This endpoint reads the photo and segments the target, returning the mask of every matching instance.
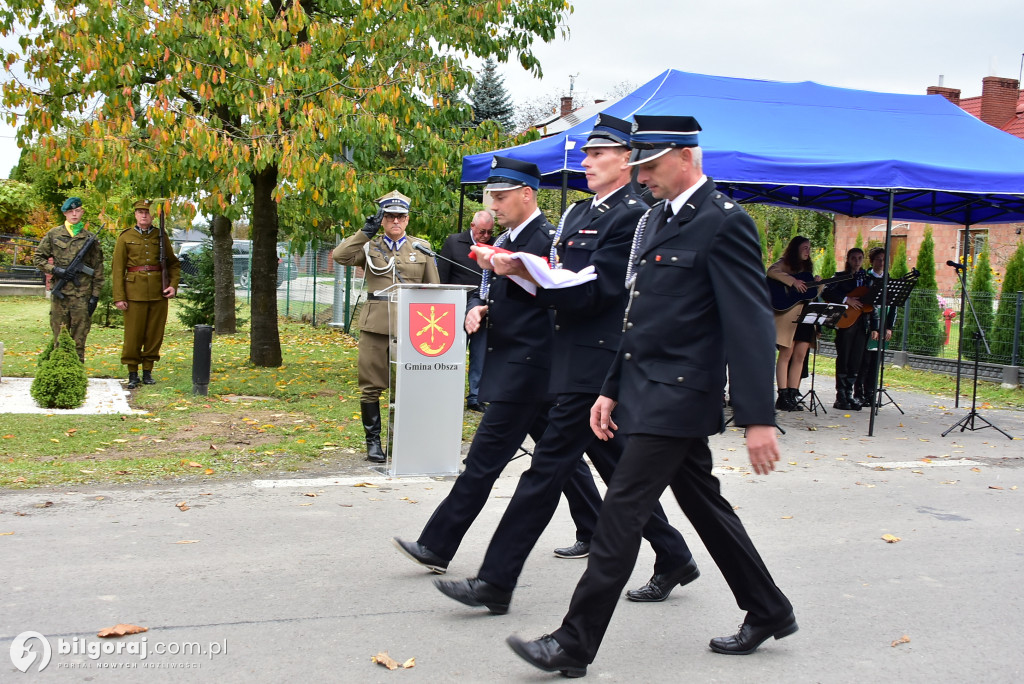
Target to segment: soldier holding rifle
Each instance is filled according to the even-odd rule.
[[[95,234],[85,229],[83,220],[84,210],[82,199],[72,196],[64,202],[61,209],[65,216],[65,222],[48,231],[35,250],[34,263],[37,269],[52,275],[50,324],[56,341],[62,327],[67,327],[75,343],[79,358],[84,362],[85,354],[85,341],[91,326],[91,316],[97,305],[104,281],[104,269],[102,249]]]
[[[112,266],[113,299],[116,307],[124,312],[124,338],[121,362],[129,367],[128,389],[135,389],[141,384],[156,384],[151,372],[155,363],[159,360],[168,310],[168,300],[176,295],[180,276],[180,266],[163,226],[164,214],[161,208],[159,229],[154,229],[150,200],[139,200],[134,204],[135,226],[125,230],[118,236],[114,251]],[[140,364],[142,368],[141,382],[138,371]]]

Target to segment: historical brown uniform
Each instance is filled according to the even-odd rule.
[[[102,248],[97,241],[85,256],[83,263],[94,270],[92,276],[81,273],[76,284],[70,280],[60,289],[65,298],[51,297],[50,322],[55,340],[59,335],[61,327],[66,326],[75,342],[78,356],[84,363],[85,353],[85,342],[91,326],[91,317],[88,311],[88,300],[92,297],[99,297],[103,286],[104,278],[104,266]],[[51,275],[54,267],[67,267],[75,257],[93,233],[83,228],[77,236],[72,236],[66,225],[62,224],[47,232],[35,250],[33,262],[36,268]],[[53,264],[48,263],[52,256]]]
[[[111,270],[114,302],[127,301],[129,306],[124,312],[124,338],[121,362],[128,366],[129,372],[137,372],[140,364],[146,372],[159,360],[168,309],[168,300],[163,296],[159,250],[160,231],[154,226],[144,233],[137,226],[125,230],[118,236],[114,251]],[[180,276],[180,264],[172,249],[171,241],[164,234],[164,248],[170,286],[177,290]]]
[[[428,241],[408,235],[396,252],[386,244],[383,234],[370,239],[363,231],[358,231],[338,246],[333,253],[334,260],[341,265],[364,267],[367,300],[362,307],[358,323],[360,332],[358,366],[358,379],[362,402],[376,402],[389,384],[388,354],[391,326],[396,324],[396,313],[390,308],[387,295],[376,296],[372,293],[398,283],[440,283],[436,264],[432,258],[414,249],[413,245],[418,242],[429,248]]]

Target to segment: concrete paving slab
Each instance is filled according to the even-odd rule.
[[[146,412],[132,409],[127,400],[129,394],[120,380],[105,378],[89,378],[85,402],[81,407],[74,409],[50,409],[39,407],[35,402],[30,393],[33,378],[4,377],[0,384],[0,413],[35,414],[129,414]]]

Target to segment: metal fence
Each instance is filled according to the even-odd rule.
[[[39,240],[22,236],[0,234],[0,283],[7,284],[28,284],[39,285],[45,282],[43,273],[36,269],[32,260],[36,245],[38,245]]]

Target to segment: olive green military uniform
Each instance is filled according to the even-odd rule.
[[[91,317],[88,311],[88,300],[92,297],[99,297],[104,283],[104,266],[102,248],[96,241],[84,258],[83,264],[93,269],[91,276],[83,272],[79,275],[78,282],[68,281],[60,290],[66,297],[51,296],[50,324],[56,341],[62,326],[66,326],[75,342],[79,358],[84,362],[86,338],[91,327]],[[33,261],[36,268],[51,275],[54,267],[67,267],[94,233],[83,229],[74,237],[65,225],[61,224],[47,232],[36,248]],[[48,262],[52,256],[53,264]]]
[[[361,402],[376,402],[389,384],[390,377],[388,363],[390,331],[396,323],[396,313],[390,305],[386,295],[377,296],[372,293],[398,283],[439,283],[440,279],[434,259],[412,248],[418,242],[429,248],[428,241],[408,235],[397,251],[392,251],[381,234],[371,239],[362,231],[358,231],[338,246],[333,253],[334,260],[341,265],[363,267],[365,271],[365,284],[368,298],[362,307],[358,323],[360,331],[358,365],[358,381],[361,392]]]
[[[129,372],[137,372],[140,364],[144,370],[151,370],[155,362],[159,360],[168,310],[168,299],[163,296],[159,252],[160,232],[155,226],[143,233],[137,226],[125,230],[117,237],[111,268],[114,302],[128,301],[128,307],[124,312],[124,338],[121,362],[128,366]],[[177,290],[180,277],[180,262],[173,252],[171,242],[165,233],[164,246],[170,286]]]

